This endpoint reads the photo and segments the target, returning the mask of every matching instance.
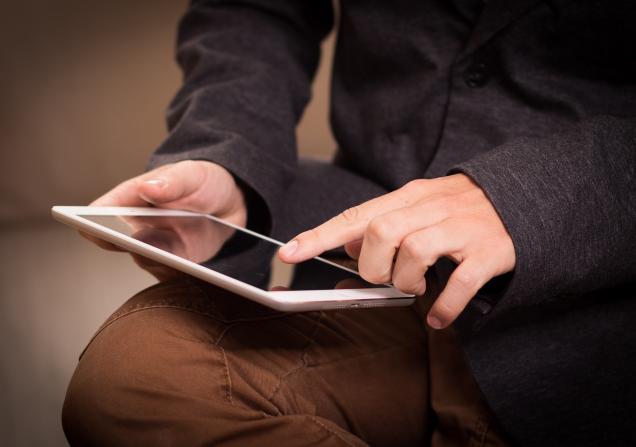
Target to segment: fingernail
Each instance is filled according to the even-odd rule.
[[[284,255],[285,256],[291,256],[296,250],[298,246],[298,241],[294,239],[286,244],[280,248],[280,253]]]
[[[145,181],[144,182],[144,183],[149,185],[156,186],[160,188],[166,187],[167,183],[165,180],[161,179],[150,179]]]
[[[429,325],[430,326],[434,329],[440,329],[442,328],[442,324],[440,320],[438,318],[429,315],[427,318],[427,321]]]
[[[163,179],[158,178],[156,179],[150,179],[143,182],[146,185],[152,186],[152,189],[145,191],[140,191],[139,194],[142,199],[151,204],[155,203],[157,198],[154,197],[158,190],[163,190],[167,186],[167,182]],[[149,197],[148,192],[150,195]]]

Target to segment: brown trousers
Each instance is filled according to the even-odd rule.
[[[506,445],[464,361],[462,352],[450,331],[429,331],[422,320],[426,304],[412,307],[285,314],[270,310],[191,278],[155,285],[132,298],[107,320],[85,350],[69,386],[63,411],[63,427],[71,445],[102,446],[397,446]]]

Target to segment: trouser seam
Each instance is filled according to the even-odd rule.
[[[356,355],[349,356],[345,358],[336,359],[319,363],[313,364],[306,363],[308,364],[304,365],[308,368],[319,368],[324,366],[328,366],[340,363],[345,363],[351,361],[355,361],[360,358],[370,356],[381,354],[390,351],[411,348],[415,346],[422,346],[423,341],[420,341],[404,343],[405,344],[394,345],[382,347],[372,351],[366,352]]]
[[[206,316],[216,320],[222,322],[219,318],[212,314],[201,311],[188,308],[181,306],[166,304],[155,304],[151,305],[137,304],[124,312],[108,319],[96,332],[89,341],[86,347],[80,356],[81,357],[85,351],[99,334],[101,334],[104,330],[117,321],[121,319],[141,311],[156,309],[174,309]]]
[[[355,445],[350,442],[346,439],[340,434],[330,428],[325,424],[321,422],[318,418],[314,416],[310,416],[310,420],[312,421],[326,431],[337,438],[341,441],[346,445],[352,447],[356,447]]]
[[[239,319],[227,321],[215,314],[178,305],[168,304],[153,304],[149,305],[139,304],[128,309],[124,312],[111,318],[99,328],[89,341],[80,355],[80,359],[86,350],[98,335],[115,322],[140,311],[156,309],[173,309],[196,314],[207,317],[224,324],[231,325],[238,323],[248,322],[265,321],[279,318],[283,318],[287,316],[286,314],[274,315],[259,317]]]
[[[295,368],[289,371],[280,377],[277,384],[272,391],[269,396],[266,397],[269,402],[275,405],[272,400],[282,386],[282,385],[286,378],[303,369],[308,367],[307,355],[307,351],[311,345],[315,342],[315,338],[319,329],[320,323],[324,317],[324,313],[325,312],[321,311],[317,319],[316,319],[307,343],[303,349],[301,357],[301,364]]]
[[[218,346],[222,349],[224,349],[220,345],[228,331],[233,327],[234,327],[234,324],[226,324],[221,331],[218,336],[214,344]]]
[[[230,373],[229,369],[229,365],[225,349],[217,344],[217,346],[220,350],[224,364],[225,368],[224,367],[226,378],[226,397],[229,403],[233,405],[233,397],[232,382]]]

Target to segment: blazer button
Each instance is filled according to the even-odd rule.
[[[489,79],[489,75],[487,71],[487,67],[485,63],[481,62],[472,65],[465,71],[464,76],[464,80],[467,86],[471,88],[479,88],[484,86],[488,83]]]

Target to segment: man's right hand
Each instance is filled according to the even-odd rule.
[[[213,214],[239,226],[245,227],[247,219],[247,212],[243,193],[230,173],[220,165],[206,161],[193,161],[189,160],[163,166],[123,182],[90,204],[93,206],[154,206],[164,208],[179,209],[208,214]],[[86,237],[104,249],[119,250],[118,248],[107,242],[89,235],[81,233]]]

